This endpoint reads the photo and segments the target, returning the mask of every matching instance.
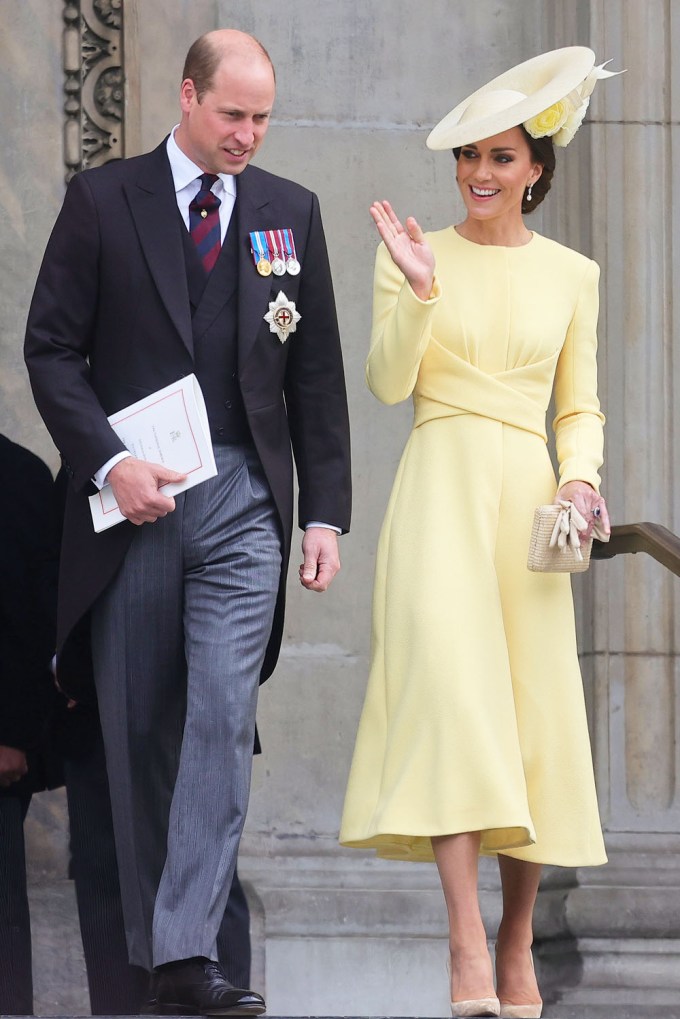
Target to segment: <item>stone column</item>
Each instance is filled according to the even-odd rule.
[[[644,1016],[669,1005],[664,1014],[680,1016],[680,773],[677,580],[652,559],[631,556],[593,566],[587,579],[579,582],[584,675],[588,695],[600,802],[610,861],[607,867],[548,876],[542,899],[539,928],[543,983],[560,1003],[559,1016],[620,1014]],[[597,87],[587,121],[564,160],[566,184],[558,218],[573,244],[593,256],[601,265],[600,392],[608,421],[604,489],[614,523],[654,520],[678,532],[677,492],[678,422],[673,405],[679,367],[673,357],[674,322],[673,297],[678,281],[672,246],[678,227],[677,178],[673,158],[678,152],[677,70],[672,63],[680,39],[679,10],[674,0],[591,0],[588,6],[589,42],[600,61],[612,57],[612,69],[627,68],[625,75]]]

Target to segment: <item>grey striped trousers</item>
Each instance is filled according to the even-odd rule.
[[[251,447],[216,446],[218,476],[177,497],[175,511],[157,522],[139,527],[122,567],[93,610],[92,634],[96,684],[106,751],[129,961],[145,968],[198,955],[217,959],[216,940],[231,884],[249,794],[259,674],[272,623],[281,566],[280,525],[261,466]]]

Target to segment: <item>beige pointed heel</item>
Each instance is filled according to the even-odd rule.
[[[451,1011],[453,1019],[467,1019],[467,1017],[499,1017],[500,1013],[500,1003],[497,997],[486,997],[488,998],[472,999],[451,1002]]]
[[[521,1005],[500,1004],[500,1019],[540,1019],[542,1012],[542,1002],[538,1003]]]
[[[500,1003],[497,996],[489,996],[484,998],[450,1001],[452,1019],[477,1019],[477,1017],[499,1017],[500,1011]],[[451,976],[451,961],[449,956],[446,962],[446,968],[450,980]]]
[[[499,1019],[541,1019],[543,1004],[542,1002],[521,1005],[502,1003],[500,1005]],[[534,970],[533,952],[529,952],[532,971]]]

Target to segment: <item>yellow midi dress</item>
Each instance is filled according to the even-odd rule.
[[[371,668],[346,796],[339,841],[395,859],[432,860],[431,836],[480,830],[482,852],[565,866],[602,864],[606,859],[597,805],[568,574],[533,574],[525,566],[534,508],[553,500],[557,485],[546,444],[545,416],[554,389],[556,413],[554,424],[561,483],[578,479],[598,487],[603,445],[603,422],[596,391],[596,335],[599,269],[593,261],[537,234],[522,247],[478,246],[450,228],[427,235],[436,257],[436,279],[431,299],[419,301],[381,244],[376,261],[373,334],[367,369],[368,384],[378,398],[389,405],[413,396],[415,421],[398,469],[379,542],[374,593]]]

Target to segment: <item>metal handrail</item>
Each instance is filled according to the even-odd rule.
[[[594,539],[591,556],[595,559],[610,559],[616,555],[643,552],[651,556],[676,575],[680,576],[680,537],[661,525],[648,522],[612,526],[610,541],[605,543]]]

